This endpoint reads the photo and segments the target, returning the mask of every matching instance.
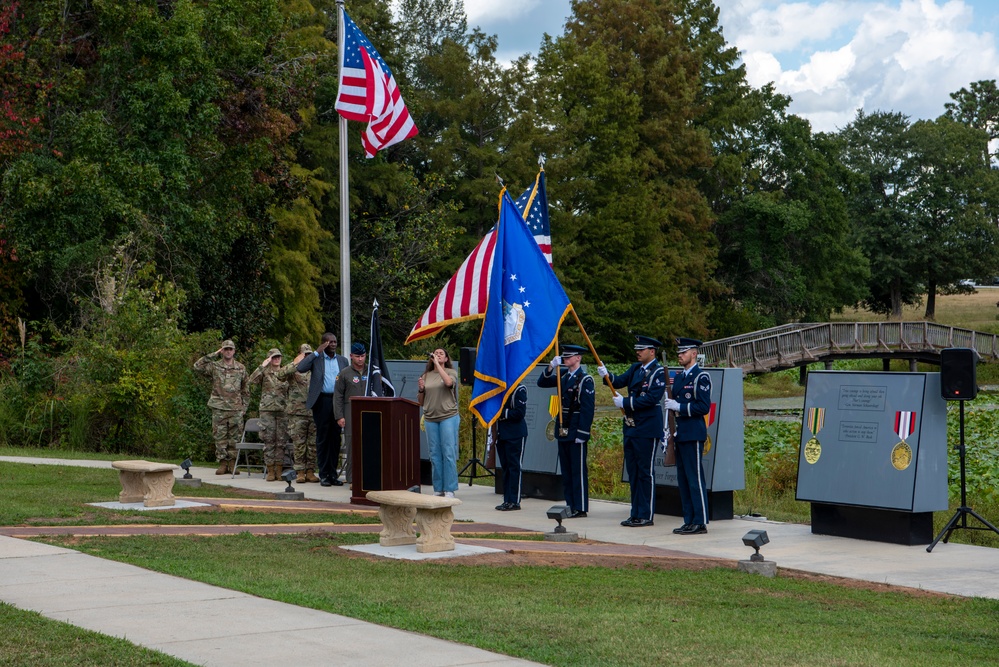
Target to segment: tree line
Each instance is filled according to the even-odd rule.
[[[561,35],[545,35],[536,52],[501,64],[495,37],[468,26],[461,0],[401,0],[394,15],[387,0],[350,0],[346,9],[391,66],[421,134],[371,159],[363,158],[357,122],[349,130],[353,331],[365,331],[371,302],[378,298],[387,351],[409,357],[401,342],[433,296],[496,218],[497,174],[517,193],[534,180],[539,156],[545,156],[555,269],[597,348],[610,358],[628,358],[632,332],[716,338],[792,321],[821,321],[840,308],[861,304],[891,316],[926,296],[926,315],[932,319],[935,295],[962,289],[959,279],[999,274],[996,249],[999,197],[992,144],[999,130],[999,95],[994,81],[978,81],[956,92],[938,119],[914,121],[895,111],[863,111],[836,133],[817,133],[772,86],[751,87],[735,47],[725,41],[713,0],[575,0]],[[331,0],[3,0],[0,18],[0,69],[4,79],[0,124],[0,356],[12,364],[23,351],[19,320],[55,355],[68,352],[76,339],[98,339],[133,314],[191,337],[211,331],[248,351],[269,341],[312,341],[339,322],[339,266],[336,5]],[[449,328],[433,344],[474,345],[479,329],[474,322]]]

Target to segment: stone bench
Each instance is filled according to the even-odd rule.
[[[418,553],[428,553],[454,550],[455,543],[450,531],[454,520],[452,507],[462,504],[459,499],[428,495],[401,490],[369,491],[365,497],[369,500],[379,503],[379,516],[384,527],[380,535],[379,543],[383,546],[392,546],[416,544]],[[417,537],[413,527],[414,517],[419,537]]]
[[[162,507],[175,505],[175,498],[172,492],[175,478],[174,471],[180,467],[172,464],[155,463],[143,460],[112,461],[112,467],[118,470],[122,488],[118,501],[122,503],[136,503],[142,501],[145,507]]]

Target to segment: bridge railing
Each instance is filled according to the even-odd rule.
[[[786,325],[735,337],[706,342],[701,348],[707,365],[739,367],[750,372],[759,372],[805,364],[841,354],[869,354],[873,356],[901,352],[935,352],[947,347],[964,347],[976,349],[984,360],[999,360],[999,337],[971,330],[925,322],[858,322]]]

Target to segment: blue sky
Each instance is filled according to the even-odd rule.
[[[750,83],[757,87],[773,80],[778,90],[794,98],[791,111],[809,119],[816,130],[833,131],[851,121],[857,109],[899,111],[915,119],[936,117],[942,113],[951,93],[977,80],[999,78],[999,0],[715,0],[726,39],[741,50]],[[544,32],[558,36],[570,11],[570,0],[464,0],[470,24],[499,37],[499,60],[508,61],[527,52],[537,53]]]

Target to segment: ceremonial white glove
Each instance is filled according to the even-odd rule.
[[[600,365],[597,369],[598,373],[599,374],[601,378],[607,377],[609,374],[605,366],[604,365]]]
[[[623,398],[620,394],[616,394],[613,399],[614,405],[618,408],[623,408]]]
[[[672,399],[667,399],[665,402],[665,406],[667,410],[676,411],[680,410],[680,404],[676,400]]]
[[[549,365],[549,368],[554,368],[555,366],[559,366],[562,364],[562,360],[561,356],[555,356],[551,361]]]

